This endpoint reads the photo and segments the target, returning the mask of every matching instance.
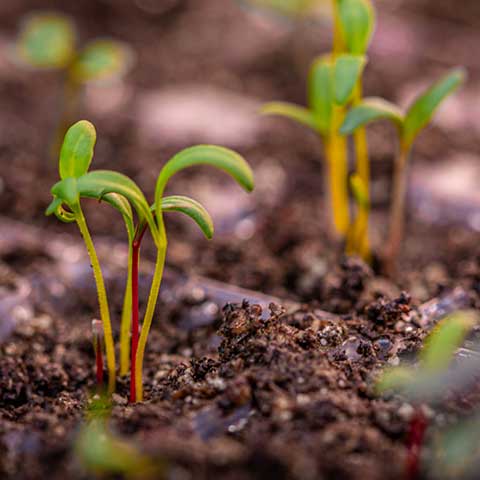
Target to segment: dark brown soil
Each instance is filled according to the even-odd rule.
[[[460,287],[465,289],[455,306],[480,308],[480,256],[477,233],[462,221],[455,225],[438,225],[420,220],[412,203],[398,277],[389,280],[380,275],[379,262],[370,267],[355,259],[343,259],[340,246],[328,240],[321,188],[321,145],[315,135],[287,122],[261,120],[257,135],[226,141],[252,162],[257,178],[257,192],[248,200],[221,176],[202,169],[175,177],[175,193],[189,193],[207,203],[217,224],[217,236],[209,245],[183,219],[169,218],[169,271],[145,359],[146,402],[127,406],[128,379],[120,379],[111,418],[112,429],[164,464],[166,478],[195,479],[369,479],[402,478],[406,432],[413,408],[401,398],[377,399],[371,383],[382,367],[416,351],[432,325],[419,305]],[[303,103],[305,74],[313,56],[327,49],[329,34],[322,26],[306,24],[290,31],[274,21],[267,29],[228,0],[117,1],[53,2],[26,0],[0,5],[0,99],[0,333],[0,477],[16,479],[89,478],[71,449],[95,383],[89,321],[99,314],[89,266],[75,228],[42,217],[56,173],[55,165],[47,160],[49,134],[55,124],[62,79],[54,73],[31,74],[11,65],[3,54],[23,13],[48,6],[76,15],[82,40],[108,34],[129,41],[138,52],[137,66],[126,81],[123,101],[106,112],[98,106],[115,96],[116,89],[89,92],[81,116],[93,120],[100,134],[93,168],[115,168],[131,176],[151,195],[160,164],[176,151],[202,139],[161,136],[155,142],[144,136],[146,95],[167,90],[176,83],[207,86],[219,94],[227,90],[255,102],[281,99]],[[480,69],[474,50],[477,1],[463,0],[461,10],[453,0],[408,1],[380,5],[380,25],[366,78],[367,93],[402,101],[420,83],[461,60],[470,67],[471,82],[467,91],[472,99]],[[462,153],[476,155],[480,133],[474,123],[456,122],[457,115],[428,129],[418,142],[413,161],[427,167]],[[86,206],[89,222],[102,247],[113,318],[118,320],[123,286],[123,227],[94,202]],[[391,130],[382,125],[371,129],[374,203],[371,238],[378,252],[385,234],[394,138]],[[202,291],[188,283],[177,289],[181,277],[198,275],[272,296],[244,293],[252,302],[243,304],[231,289]],[[145,244],[141,300],[145,301],[153,250]],[[451,411],[450,421],[476,407],[465,403],[459,410],[447,404],[438,408]],[[442,44],[449,31],[458,40],[447,48]],[[431,409],[432,423],[441,422]]]

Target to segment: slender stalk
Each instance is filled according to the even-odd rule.
[[[334,106],[331,132],[325,143],[327,161],[329,170],[330,186],[330,201],[332,209],[333,223],[336,232],[343,237],[347,234],[350,222],[349,207],[348,184],[347,180],[348,174],[347,142],[346,138],[338,134],[338,126],[342,123],[344,115],[343,109]]]
[[[141,242],[146,230],[146,225],[141,227],[134,239],[132,246],[132,280],[131,285],[132,311],[131,352],[131,369],[130,392],[130,402],[134,403],[136,400],[136,355],[138,346],[139,334],[139,262]]]
[[[127,278],[124,297],[124,301],[122,310],[122,314],[120,332],[120,375],[125,377],[128,373],[130,365],[130,335],[132,315],[132,242],[129,241],[128,263]]]
[[[103,385],[103,357],[102,348],[103,328],[101,320],[93,320],[92,324],[93,344],[95,353],[96,373],[96,378],[97,386],[98,390],[101,390]]]
[[[405,224],[405,211],[408,171],[408,159],[410,151],[410,146],[402,142],[395,163],[393,182],[393,194],[390,213],[390,219],[389,232],[385,252],[385,266],[388,274],[393,275],[395,271],[403,237]]]
[[[344,44],[343,37],[341,30],[341,24],[339,15],[338,0],[332,0],[333,22],[334,27],[333,34],[333,45],[332,52],[334,56],[339,55],[345,48]]]
[[[356,158],[356,172],[364,184],[368,201],[370,201],[370,168],[367,137],[365,127],[359,127],[354,133],[354,142]],[[368,226],[369,220],[369,216],[367,211],[367,219],[357,216],[354,228],[356,233],[357,243],[355,248],[358,254],[366,261],[370,261],[371,253]],[[362,100],[362,81],[360,78],[354,91],[353,102],[354,107]]]
[[[100,264],[81,206],[78,204],[75,211],[76,220],[85,243],[91,261],[97,292],[101,319],[103,325],[107,362],[107,366],[109,374],[108,387],[108,393],[113,393],[115,389],[115,373],[116,369],[115,354],[108,302],[105,286]]]
[[[166,256],[167,244],[163,227],[162,229],[164,240],[164,247],[158,248],[156,263],[145,315],[142,327],[136,355],[135,375],[136,397],[136,401],[143,401],[143,380],[142,375],[144,355],[148,336],[152,322],[160,288]]]
[[[410,425],[407,443],[406,479],[407,480],[415,480],[419,477],[420,467],[421,451],[428,423],[421,409],[422,408],[417,408],[413,418],[412,419]]]

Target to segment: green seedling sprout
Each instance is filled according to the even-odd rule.
[[[394,391],[403,394],[416,405],[416,412],[411,421],[408,443],[408,452],[406,470],[408,479],[413,480],[418,476],[421,449],[428,424],[421,407],[426,402],[430,402],[440,397],[444,392],[444,376],[450,366],[456,350],[461,346],[469,332],[477,321],[477,316],[470,312],[459,312],[449,316],[439,323],[426,339],[424,347],[420,354],[419,362],[417,367],[398,366],[386,369],[380,377],[376,385],[377,394],[383,394]]]
[[[393,184],[393,193],[390,216],[390,227],[385,252],[386,269],[389,273],[393,273],[400,249],[403,237],[405,218],[405,203],[408,173],[408,161],[413,144],[419,133],[427,126],[435,112],[442,102],[464,82],[466,75],[464,69],[456,68],[443,77],[429,88],[415,100],[405,113],[395,105],[380,98],[368,98],[363,100],[349,111],[340,130],[341,133],[346,135],[351,134],[373,121],[385,119],[390,120],[395,126],[398,133],[399,143],[399,151],[395,161],[395,168]]]
[[[262,109],[262,113],[287,117],[309,127],[318,133],[323,140],[326,162],[328,183],[326,204],[331,206],[333,226],[335,232],[342,236],[346,235],[349,227],[348,186],[347,175],[348,173],[346,139],[337,132],[342,119],[341,114],[341,108],[347,104],[353,95],[354,90],[365,64],[365,57],[360,55],[341,54],[335,58],[331,56],[323,56],[315,60],[310,70],[308,86],[308,108],[284,102],[274,102],[266,104]]]
[[[46,211],[47,215],[54,214],[63,222],[76,222],[82,234],[91,260],[98,296],[105,341],[110,393],[114,391],[116,367],[114,345],[106,290],[99,261],[81,206],[81,198],[92,198],[109,204],[121,213],[126,227],[129,244],[129,250],[126,287],[123,306],[121,330],[121,373],[128,371],[128,360],[130,352],[131,387],[130,398],[132,402],[142,400],[143,396],[142,374],[143,358],[157,300],[166,256],[167,240],[162,212],[181,212],[194,220],[207,238],[213,237],[213,222],[204,207],[194,200],[184,196],[163,196],[167,181],[178,171],[193,165],[211,165],[229,174],[247,191],[253,190],[253,174],[248,164],[240,155],[226,148],[208,145],[195,146],[182,151],[167,162],[161,171],[156,184],[155,203],[150,206],[138,186],[126,176],[116,172],[106,170],[88,171],[92,159],[96,136],[94,125],[84,120],[73,125],[66,134],[59,161],[60,180],[51,189],[54,199]],[[138,299],[138,271],[141,241],[148,227],[158,252],[156,264],[142,328],[140,333]],[[131,327],[131,349],[129,345],[128,331]]]
[[[124,43],[113,39],[96,39],[82,46],[78,46],[76,29],[72,20],[67,16],[54,12],[39,12],[27,16],[22,23],[13,50],[14,59],[23,65],[38,70],[56,70],[62,72],[64,76],[63,110],[56,137],[52,149],[55,154],[68,127],[76,116],[82,92],[85,85],[89,83],[104,83],[119,80],[128,72],[133,63],[133,54],[131,48]]]
[[[101,321],[96,319],[92,321],[92,329],[93,345],[95,354],[96,362],[96,376],[97,386],[98,390],[101,390],[103,386],[103,345],[102,347],[103,339],[103,326]]]

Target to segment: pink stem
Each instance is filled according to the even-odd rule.
[[[421,409],[418,407],[410,423],[407,445],[407,447],[406,480],[416,480],[418,477],[420,469],[420,459],[421,451],[428,423]]]

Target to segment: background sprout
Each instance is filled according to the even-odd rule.
[[[408,160],[414,141],[423,128],[427,126],[436,110],[442,102],[464,82],[466,74],[463,69],[458,68],[453,70],[429,88],[415,100],[405,113],[394,105],[384,100],[376,98],[367,98],[349,111],[340,130],[341,134],[350,134],[369,123],[376,120],[385,119],[392,121],[397,128],[399,140],[399,151],[395,161],[395,168],[393,184],[393,194],[391,208],[389,233],[386,245],[385,256],[386,268],[389,273],[393,273],[403,237],[405,218],[405,202],[408,172]]]
[[[353,255],[361,251],[364,244],[365,238],[368,238],[368,222],[370,210],[370,201],[367,187],[361,177],[355,173],[350,178],[350,187],[356,207],[356,215],[350,225],[347,237],[346,248],[347,255]],[[370,261],[369,255],[364,260]],[[364,252],[365,255],[370,252]]]
[[[77,38],[75,25],[69,17],[55,12],[38,12],[27,17],[22,24],[13,51],[16,59],[22,64],[35,69],[50,69],[62,71],[65,77],[65,83],[62,112],[55,140],[51,151],[55,155],[67,129],[77,114],[79,101],[84,85],[91,82],[108,82],[120,79],[129,71],[133,63],[133,53],[131,48],[125,43],[110,39],[97,39],[82,47],[77,46]]]
[[[310,70],[308,86],[308,108],[284,102],[274,102],[265,104],[261,113],[285,116],[313,129],[320,135],[323,141],[328,172],[327,205],[331,206],[334,230],[344,237],[349,229],[348,184],[347,177],[348,173],[346,139],[337,132],[343,117],[339,116],[340,109],[348,103],[352,97],[356,85],[365,65],[365,57],[360,55],[343,54],[334,58],[327,56],[322,56],[315,60]]]
[[[431,403],[437,401],[445,393],[445,389],[448,384],[445,380],[455,352],[461,346],[467,335],[477,321],[477,316],[470,312],[459,312],[442,320],[427,338],[419,359],[418,368],[401,366],[386,369],[377,382],[376,389],[379,394],[395,391],[404,395],[416,404],[416,412],[411,421],[408,443],[408,452],[406,469],[408,478],[414,479],[418,476],[420,457],[420,451],[428,424],[421,407],[423,403]]]

